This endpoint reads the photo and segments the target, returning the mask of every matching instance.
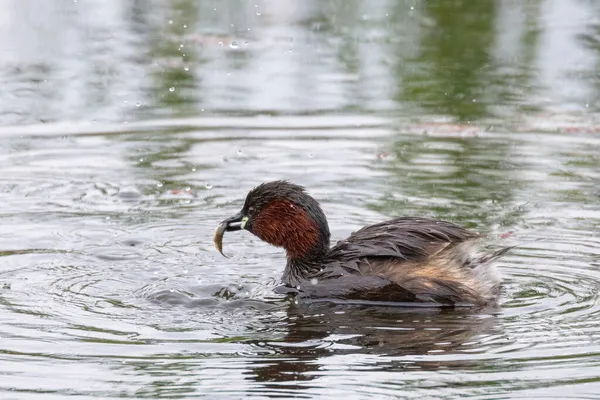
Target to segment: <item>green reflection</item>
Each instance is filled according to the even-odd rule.
[[[593,63],[592,67],[585,71],[577,71],[577,79],[584,84],[591,92],[588,99],[585,99],[585,107],[592,110],[597,113],[600,109],[600,23],[596,20],[592,20],[585,28],[585,32],[579,35],[578,38],[583,48],[587,49],[590,54],[595,58],[595,62]],[[595,16],[600,12],[600,5],[596,2],[590,2],[590,7],[595,9]],[[574,70],[578,67],[574,65]]]
[[[496,54],[502,28],[499,24],[499,11],[501,6],[512,8],[505,3],[492,0],[471,1],[457,0],[434,0],[421,3],[420,25],[412,35],[418,43],[415,56],[405,61],[399,61],[395,68],[399,88],[395,100],[401,104],[408,102],[436,114],[451,116],[457,121],[473,121],[495,116],[499,107],[518,108],[533,89],[531,83],[534,69],[535,53],[538,43],[538,24],[539,12],[538,1],[530,1],[523,5],[525,22],[517,44],[516,53],[509,59],[504,60]],[[396,7],[393,16],[394,20],[401,20],[406,12],[405,7]]]
[[[195,106],[198,101],[199,92],[197,78],[192,67],[198,58],[196,47],[186,41],[186,34],[193,31],[199,20],[199,3],[192,0],[177,0],[169,3],[168,17],[160,26],[160,31],[154,36],[151,50],[151,54],[156,66],[152,73],[153,79],[155,81],[152,96],[157,108],[166,109],[172,116],[183,116],[193,114],[196,110]]]
[[[398,101],[413,101],[437,113],[452,115],[461,120],[477,119],[487,114],[487,105],[479,100],[485,92],[485,85],[488,79],[491,61],[490,53],[494,38],[494,24],[496,17],[496,9],[494,0],[467,1],[455,0],[435,0],[422,3],[424,17],[428,19],[428,26],[423,26],[420,38],[420,51],[414,61],[416,65],[409,71],[405,71],[403,66],[399,72],[405,76],[405,84],[398,96]]]

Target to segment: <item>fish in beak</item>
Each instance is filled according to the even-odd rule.
[[[235,231],[239,230],[244,229],[247,221],[248,221],[248,217],[241,212],[240,212],[235,215],[221,222],[218,226],[214,234],[213,239],[216,248],[224,257],[229,258],[223,253],[222,248],[223,236],[226,231]]]

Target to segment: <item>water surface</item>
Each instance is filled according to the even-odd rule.
[[[0,171],[0,397],[9,399],[96,398],[338,398],[599,398],[600,389],[600,188],[600,126],[597,122],[599,28],[595,2],[529,1],[317,1],[305,2],[129,1],[7,1],[0,3]],[[450,220],[491,235],[500,244],[520,244],[498,264],[505,284],[500,309],[447,311],[388,307],[297,304],[272,293],[285,264],[284,254],[242,231],[225,235],[226,260],[217,253],[210,240],[218,222],[239,210],[247,190],[264,181],[281,177],[304,185],[323,204],[335,241],[367,224],[400,215],[420,215]]]

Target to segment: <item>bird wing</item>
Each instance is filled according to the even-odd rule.
[[[478,237],[479,234],[465,229],[453,223],[422,218],[410,217],[401,217],[365,227],[353,233],[346,239],[339,242],[332,247],[329,254],[333,259],[341,261],[345,264],[354,260],[378,258],[395,259],[399,261],[423,261],[435,255],[446,247]]]

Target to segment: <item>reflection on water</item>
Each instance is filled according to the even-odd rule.
[[[107,398],[278,397],[323,398],[453,398],[465,396],[484,398],[596,398],[600,388],[600,247],[599,230],[600,128],[598,121],[598,6],[593,2],[531,1],[276,1],[50,0],[8,0],[0,4],[0,169],[0,398],[22,399],[76,396]],[[421,215],[450,220],[490,234],[493,239],[520,245],[499,264],[505,284],[501,308],[479,312],[295,303],[273,292],[284,267],[283,254],[244,232],[224,243],[230,259],[221,258],[210,241],[217,223],[238,209],[251,186],[278,177],[304,184],[323,205],[335,240],[365,225],[398,215]]]
[[[261,128],[253,118],[237,118],[237,124],[254,127],[240,139],[237,130],[206,130],[197,119],[198,128],[158,133],[139,124],[138,133],[69,135],[6,136],[0,159],[3,170],[0,289],[2,342],[0,372],[12,379],[2,381],[1,389],[29,397],[35,388],[64,396],[71,394],[138,396],[194,396],[219,390],[225,396],[302,394],[307,397],[342,395],[350,389],[358,399],[374,392],[389,396],[402,388],[433,397],[442,389],[454,394],[517,393],[521,396],[548,395],[544,388],[585,395],[596,382],[599,357],[598,326],[599,296],[597,187],[590,182],[598,178],[598,138],[587,135],[564,135],[549,133],[488,133],[480,137],[427,136],[397,133],[393,124],[370,128],[356,127],[360,117],[332,119],[318,128],[299,129],[293,119],[276,118],[277,124],[297,127],[291,132]],[[282,253],[243,233],[226,244],[231,259],[222,258],[212,247],[211,238],[216,223],[239,207],[247,189],[262,180],[282,176],[307,185],[326,210],[335,240],[364,225],[394,215],[428,215],[453,220],[520,244],[500,265],[506,285],[500,310],[454,312],[315,304],[308,306],[294,304],[273,293],[284,264]],[[318,150],[334,145],[336,157]],[[64,380],[65,374],[82,377],[79,381]]]
[[[565,2],[558,0],[501,1],[487,0],[472,4],[464,0],[414,1],[331,1],[282,2],[196,1],[186,0],[84,1],[50,0],[40,6],[33,0],[7,0],[2,4],[0,50],[4,56],[0,69],[2,85],[0,122],[7,124],[71,120],[128,122],[153,117],[177,117],[220,114],[237,115],[273,114],[390,113],[413,116],[425,113],[467,121],[490,118],[514,118],[525,112],[545,110],[586,110],[596,108],[598,49],[597,5],[592,2]]]

